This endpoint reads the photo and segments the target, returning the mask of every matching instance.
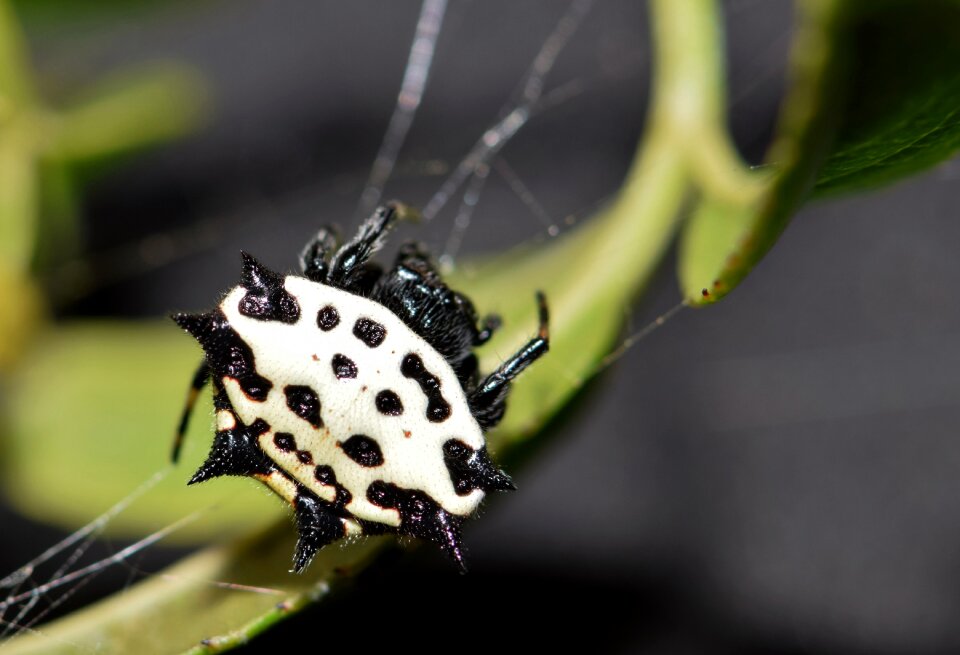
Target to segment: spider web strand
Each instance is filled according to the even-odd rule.
[[[446,10],[447,0],[424,0],[395,107],[360,200],[357,215],[361,217],[368,215],[380,200],[385,185],[393,171],[401,148],[419,107],[430,73],[436,45]]]
[[[207,510],[198,510],[166,527],[124,548],[112,555],[41,585],[30,591],[9,597],[0,603],[0,611],[4,611],[9,607],[30,598],[35,595],[42,595],[52,590],[101,571],[112,565],[123,561],[159,541],[180,528],[200,517]]]
[[[484,133],[423,209],[422,216],[425,222],[433,219],[479,165],[488,163],[530,118],[543,93],[544,82],[571,37],[592,5],[593,0],[575,0],[568,7],[555,28],[547,38],[521,82],[520,102],[511,110],[501,112],[502,118]]]
[[[72,533],[62,540],[0,580],[0,589],[16,586],[28,578],[37,567],[92,534],[100,531],[116,516],[126,509],[135,501],[165,478],[170,468],[158,472],[105,512],[87,524]]]

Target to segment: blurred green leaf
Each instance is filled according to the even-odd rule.
[[[538,248],[525,249],[464,268],[452,281],[471,296],[480,310],[500,312],[505,326],[482,353],[483,365],[490,369],[525,342],[536,330],[534,290],[545,290],[551,309],[551,352],[523,375],[515,385],[505,421],[490,439],[491,448],[502,459],[530,438],[592,376],[619,337],[626,304],[648,278],[671,242],[689,181],[689,157],[699,136],[725,148],[718,156],[698,158],[695,166],[703,170],[729,170],[721,162],[732,153],[725,136],[710,120],[718,111],[714,102],[696,109],[691,130],[681,130],[674,111],[691,93],[718,98],[717,67],[713,59],[718,48],[713,17],[697,13],[712,7],[710,0],[687,0],[658,40],[677,75],[662,75],[655,88],[655,109],[638,155],[618,198],[584,226]],[[234,645],[254,633],[277,612],[236,598],[228,619],[219,611],[206,612],[195,598],[210,578],[203,563],[212,559],[236,572],[263,565],[250,561],[251,551],[240,549],[206,551],[181,565],[179,576],[190,579],[154,603],[157,588],[146,583],[124,595],[133,610],[119,618],[101,607],[89,610],[44,631],[46,641],[68,638],[72,644],[95,646],[100,652],[171,651],[172,644],[193,643],[220,633],[217,643]],[[328,589],[333,561],[359,566],[368,559],[371,548],[388,541],[322,549],[308,574],[312,592]],[[53,431],[54,450],[76,450],[107,435],[85,433],[64,438]],[[290,606],[303,605],[307,594],[289,589],[290,576],[278,575],[269,584],[286,592]],[[148,421],[133,413],[116,432],[127,435],[139,425],[154,425],[160,420],[151,408]],[[103,401],[77,404],[77,415],[89,414],[85,424],[94,424],[103,414]],[[292,544],[275,550],[274,572],[289,567]],[[174,394],[141,390],[141,406]],[[27,439],[43,426],[22,419],[18,431]],[[190,622],[167,610],[168,603],[192,608]],[[740,177],[735,170],[722,181],[736,198]],[[123,627],[143,622],[152,626],[148,633],[160,635],[161,642],[151,641],[146,632]],[[99,357],[100,366],[122,362],[134,353]],[[171,353],[150,349],[169,370],[175,367]],[[143,374],[143,367],[134,364],[121,376],[125,381]],[[103,496],[100,506],[116,500],[129,486]],[[165,434],[160,434],[162,446],[149,446],[158,458],[165,454]],[[275,534],[292,536],[293,530],[286,519]],[[21,638],[21,648],[41,648],[33,638]],[[677,44],[668,32],[678,30],[689,42]],[[51,466],[49,460],[27,465],[35,472]],[[43,393],[39,381],[49,374],[26,386],[33,393]],[[32,485],[31,475],[23,475],[13,486]],[[106,457],[112,444],[90,446]],[[33,403],[33,421],[43,412],[42,403]],[[69,357],[53,356],[50,372]],[[158,527],[168,522],[167,515],[153,517]],[[218,647],[202,646],[196,652],[215,652]],[[20,448],[21,457],[32,458],[37,454]],[[118,375],[110,368],[104,378]],[[52,473],[44,483],[55,484]],[[182,362],[179,373],[190,369]],[[118,426],[124,417],[113,416]]]
[[[727,135],[718,9],[712,0],[652,0],[656,69],[650,118],[638,156],[617,199],[581,228],[538,248],[527,248],[462,267],[451,281],[471,296],[479,310],[501,313],[505,328],[482,352],[483,367],[490,369],[521,345],[535,330],[534,290],[545,290],[552,310],[552,352],[517,380],[505,422],[489,439],[500,459],[518,451],[596,371],[620,336],[624,307],[643,285],[670,242],[687,195],[695,191],[698,203],[681,238],[680,273],[685,296],[691,304],[713,302],[735,287],[775,242],[793,211],[807,197],[821,169],[824,190],[855,187],[918,169],[953,150],[931,142],[954,131],[948,110],[953,84],[916,84],[916,93],[928,102],[915,104],[895,98],[872,118],[865,100],[858,120],[850,120],[848,86],[859,61],[871,54],[855,36],[865,20],[888,20],[907,4],[803,0],[791,58],[791,82],[766,169],[750,172],[739,159]],[[166,456],[167,432],[155,426],[172,425],[194,353],[151,329],[176,334],[172,327],[89,327],[90,335],[54,336],[37,361],[45,365],[24,381],[11,464],[28,471],[8,483],[23,501],[47,492],[44,508],[57,494],[37,488],[53,485],[69,494],[70,483],[59,479],[52,458],[86,467],[104,483],[85,503],[106,507],[142,479]],[[338,579],[362,567],[390,538],[322,549],[306,577],[287,576],[294,532],[286,520],[249,542],[209,549],[116,598],[46,628],[42,638],[19,638],[12,652],[51,652],[61,642],[106,653],[181,650],[197,644],[192,652],[219,652],[240,643],[327,591]],[[159,528],[208,502],[191,489],[192,502],[163,500],[163,504],[130,520],[144,522],[140,529]],[[52,420],[42,394],[51,392],[48,381],[69,370],[56,392],[63,397],[71,425]],[[211,587],[211,579],[268,587],[280,593],[268,597]],[[217,507],[197,522],[218,520],[241,528],[251,519]],[[922,115],[913,136],[896,144],[894,123]],[[141,467],[127,477],[102,463],[109,458]],[[191,448],[209,444],[209,421],[189,439]],[[81,393],[72,388],[90,367],[100,371]],[[104,407],[116,408],[118,399],[131,406],[104,414]],[[262,509],[257,515],[276,516],[280,510]],[[51,443],[37,446],[37,433]]]
[[[7,307],[15,308],[16,311],[0,311],[0,372],[12,370],[43,321],[46,317],[46,308],[42,294],[26,274],[0,259],[0,296]]]
[[[798,22],[791,53],[790,85],[783,104],[777,132],[767,157],[766,178],[757,196],[741,203],[703,189],[701,199],[684,229],[680,245],[679,274],[684,295],[691,305],[714,303],[735,288],[771,248],[798,207],[814,189],[821,194],[855,190],[889,182],[917,172],[953,155],[960,146],[960,5],[954,0],[918,2],[910,0],[854,1],[832,0],[803,0],[797,3]]]
[[[7,0],[0,0],[0,126],[17,111],[36,102],[34,89],[27,72],[29,70],[23,36],[16,15]]]
[[[194,341],[169,321],[133,323],[107,322],[79,322],[48,330],[35,344],[30,363],[12,386],[3,474],[0,479],[5,494],[25,513],[68,528],[81,526],[167,465],[172,437],[192,374],[201,354]],[[192,424],[181,463],[157,489],[138,502],[136,511],[125,512],[109,523],[111,535],[145,535],[199,508],[217,504],[202,521],[196,521],[174,534],[171,540],[194,542],[240,532],[276,519],[282,505],[271,493],[245,480],[229,479],[222,484],[187,487],[185,482],[203,460],[212,435],[212,406],[206,393]]]
[[[170,63],[154,63],[148,66],[124,70],[102,79],[58,112],[58,136],[47,151],[47,156],[56,160],[73,164],[102,159],[144,148],[188,133],[196,127],[206,111],[206,92],[202,79],[190,68]]]
[[[844,38],[849,43],[848,88],[856,91],[846,93],[837,135],[829,155],[817,177],[816,191],[822,193],[848,192],[891,182],[924,169],[949,157],[960,149],[960,2],[954,0],[915,2],[885,0],[881,2],[859,2],[857,15],[852,16]]]
[[[340,583],[366,564],[389,541],[385,538],[371,539],[346,547],[327,547],[304,575],[289,574],[289,557],[294,545],[292,526],[285,522],[252,538],[209,549],[180,563],[127,591],[57,622],[56,627],[44,629],[40,635],[26,635],[4,642],[3,649],[9,655],[25,655],[33,653],[178,653],[217,653],[246,643],[250,638],[309,604],[325,597]]]
[[[34,249],[36,215],[38,202],[37,185],[37,165],[29,153],[25,153],[23,145],[9,134],[4,134],[0,127],[0,179],[4,180],[0,187],[0,257],[10,269],[25,272],[28,268]]]
[[[28,54],[17,16],[8,0],[0,0],[0,191],[0,291],[8,292],[6,307],[19,307],[10,301],[23,301],[23,308],[0,316],[0,373],[12,370],[33,334],[38,332],[42,301],[29,276],[51,262],[61,262],[78,248],[80,232],[77,222],[75,174],[81,165],[102,161],[182,135],[196,127],[204,112],[205,92],[197,74],[181,66],[157,63],[145,69],[124,71],[101,81],[60,111],[45,106],[35,93]]]

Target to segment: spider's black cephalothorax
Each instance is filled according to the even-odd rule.
[[[194,377],[172,454],[176,460],[192,407],[208,378],[214,380],[217,430],[208,458],[189,482],[193,483],[228,474],[255,477],[293,505],[299,537],[293,569],[302,570],[321,546],[349,535],[391,532],[431,540],[463,565],[460,526],[488,491],[513,489],[513,481],[490,460],[482,433],[502,420],[511,381],[549,348],[546,299],[538,293],[539,333],[492,373],[481,377],[473,349],[489,340],[501,321],[492,314],[480,321],[470,299],[446,286],[422,246],[411,242],[402,246],[393,267],[386,272],[370,261],[401,211],[399,204],[378,208],[351,240],[338,247],[333,230],[323,228],[301,253],[302,277],[278,275],[244,253],[241,281],[215,309],[201,314],[176,314],[173,319],[200,342],[207,356]]]

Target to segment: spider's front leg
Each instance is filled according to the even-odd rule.
[[[300,259],[301,269],[305,277],[315,282],[322,283],[326,281],[329,269],[328,258],[329,254],[336,250],[339,239],[335,229],[328,226],[323,226],[301,252]]]
[[[333,258],[326,276],[326,283],[335,287],[354,292],[367,285],[371,276],[370,269],[367,264],[370,257],[383,246],[387,234],[400,215],[403,206],[398,203],[390,203],[376,209],[372,215],[363,223],[355,236],[338,250]]]
[[[544,293],[537,291],[539,318],[538,335],[530,341],[481,382],[467,397],[472,412],[482,428],[488,429],[496,425],[501,420],[506,408],[505,402],[511,381],[532,363],[547,352],[549,348],[549,313]]]

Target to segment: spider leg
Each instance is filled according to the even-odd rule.
[[[185,404],[175,436],[171,454],[171,461],[175,464],[178,460],[180,452],[194,407],[201,391],[210,377],[210,368],[204,359],[197,369],[193,377],[187,396]]]
[[[331,261],[326,277],[327,284],[352,292],[359,283],[362,287],[370,276],[370,270],[366,265],[370,257],[382,247],[388,232],[399,216],[401,207],[398,203],[391,203],[380,207],[363,223],[355,236],[338,250]]]
[[[487,429],[494,426],[501,420],[506,408],[505,402],[511,381],[533,362],[549,350],[549,314],[545,296],[542,292],[536,292],[539,312],[539,328],[537,337],[532,339],[508,360],[502,363],[498,369],[488,375],[468,396],[468,402],[472,412],[482,428]]]
[[[501,319],[499,315],[495,314],[487,314],[484,318],[480,328],[475,336],[474,345],[478,346],[487,342],[501,326]]]
[[[334,228],[326,226],[319,230],[310,242],[304,248],[300,256],[300,266],[305,277],[315,282],[322,282],[326,280],[329,269],[327,258],[337,247],[338,237]]]

